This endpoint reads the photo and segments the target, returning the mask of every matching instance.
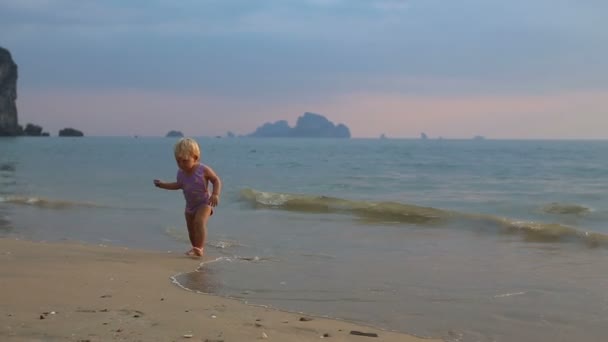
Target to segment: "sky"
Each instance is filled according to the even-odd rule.
[[[19,68],[17,107],[20,124],[35,123],[53,135],[65,127],[75,127],[89,136],[161,136],[174,129],[192,137],[250,133],[263,123],[287,120],[291,127],[304,112],[320,113],[336,124],[346,124],[354,137],[376,137],[413,138],[424,132],[430,137],[469,138],[478,135],[499,139],[608,139],[608,0],[178,0],[0,0],[0,45],[10,51]]]

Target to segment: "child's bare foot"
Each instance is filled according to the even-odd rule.
[[[204,248],[192,247],[192,249],[186,252],[185,255],[193,257],[202,257],[204,253]]]
[[[204,248],[193,247],[192,250],[194,252],[195,256],[202,257],[204,253]]]

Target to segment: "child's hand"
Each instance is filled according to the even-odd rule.
[[[162,182],[160,180],[156,179],[153,181],[155,186],[157,187],[161,187],[160,186]]]
[[[210,197],[209,202],[210,206],[214,207],[218,205],[219,203],[219,195],[216,194],[212,194]]]

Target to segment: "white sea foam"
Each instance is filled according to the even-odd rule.
[[[515,296],[522,295],[526,294],[526,292],[515,292],[513,293],[506,293],[493,296],[493,298],[499,298]]]

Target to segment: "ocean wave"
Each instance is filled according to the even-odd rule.
[[[234,247],[243,247],[243,246],[240,242],[236,241],[220,240],[216,240],[218,241],[210,241],[209,240],[208,245],[219,249],[226,249]]]
[[[94,207],[101,208],[105,207],[105,206],[89,202],[71,201],[52,199],[43,198],[34,196],[0,196],[0,203],[8,203],[13,204],[34,206],[42,208],[51,209],[66,209],[76,207]]]
[[[354,214],[362,220],[372,223],[435,223],[443,220],[450,216],[451,212],[438,209],[394,202],[381,202],[348,200],[334,197],[309,195],[265,192],[248,188],[242,190],[240,194],[242,199],[257,207],[263,207],[309,213],[345,213]]]
[[[258,208],[267,208],[308,213],[335,213],[352,215],[364,223],[375,224],[381,223],[398,224],[415,224],[419,226],[437,226],[444,223],[459,222],[458,226],[490,233],[520,235],[525,241],[546,243],[580,241],[590,247],[608,247],[608,235],[596,232],[592,232],[561,224],[521,220],[481,214],[474,214],[440,209],[390,201],[379,202],[350,200],[338,198],[315,195],[264,192],[249,188],[240,191],[241,199]]]
[[[545,213],[555,214],[576,215],[583,215],[587,214],[592,211],[590,208],[580,205],[576,204],[562,203],[554,202],[544,206],[542,209]]]
[[[506,219],[501,219],[504,228],[507,233],[514,233],[522,235],[526,241],[535,242],[569,242],[574,241],[583,243],[590,247],[608,247],[608,235],[602,233],[582,230],[577,228],[555,223],[546,223],[530,221],[521,221]]]

